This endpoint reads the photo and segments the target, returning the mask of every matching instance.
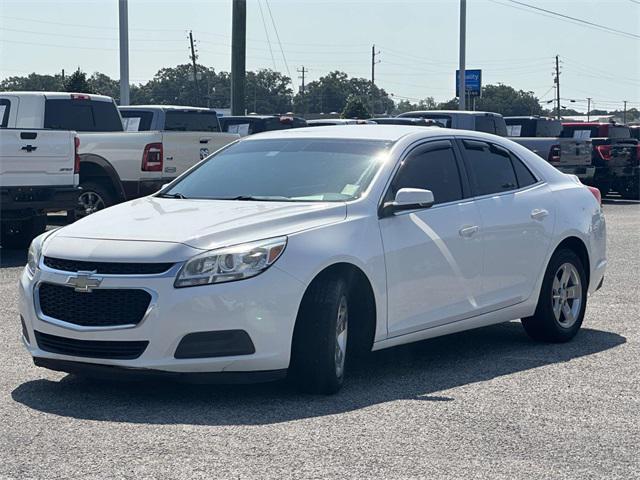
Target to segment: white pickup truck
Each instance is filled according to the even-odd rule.
[[[5,248],[25,248],[33,238],[46,230],[46,212],[72,209],[77,201],[79,191],[78,186],[79,157],[77,153],[78,139],[74,131],[60,131],[36,129],[18,129],[6,128],[11,111],[9,103],[0,101],[0,244]]]
[[[156,130],[129,132],[124,131],[122,119],[112,98],[106,96],[59,92],[0,92],[0,101],[9,106],[7,128],[16,128],[70,130],[78,132],[80,161],[79,180],[82,190],[77,199],[76,216],[83,216],[116,203],[150,194],[200,161],[205,153],[211,153],[239,138],[238,135],[215,132],[172,131],[168,132]]]

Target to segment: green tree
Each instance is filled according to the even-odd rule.
[[[93,93],[97,94],[110,96],[119,101],[120,88],[119,81],[111,78],[107,75],[99,72],[94,72],[88,80],[87,80],[89,87]]]
[[[247,72],[246,78],[245,95],[245,104],[248,111],[255,113],[269,114],[278,113],[286,113],[292,110],[292,97],[293,91],[291,87],[291,79],[279,72],[268,69],[262,69],[255,72]]]
[[[482,96],[476,99],[476,110],[500,113],[505,116],[532,115],[540,115],[544,113],[539,101],[532,92],[517,90],[510,86],[502,84],[488,85],[482,88]],[[458,99],[454,98],[439,105],[438,109],[458,110]]]
[[[346,104],[341,114],[341,118],[348,118],[363,119],[370,118],[370,114],[364,101],[359,97],[355,95],[352,95],[347,98]]]
[[[0,90],[9,91],[57,91],[64,90],[64,87],[61,75],[43,75],[32,73],[25,77],[17,76],[8,77],[0,82]]]
[[[67,92],[88,93],[93,93],[93,90],[91,88],[87,79],[86,73],[83,72],[78,68],[73,74],[69,76],[65,83],[65,89]]]
[[[435,110],[438,106],[433,97],[428,97],[421,100],[417,103],[412,103],[408,100],[401,100],[396,106],[394,110],[394,114],[406,113],[404,112],[423,110]]]

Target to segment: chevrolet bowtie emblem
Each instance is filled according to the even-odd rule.
[[[67,278],[66,284],[74,287],[74,291],[79,292],[86,293],[90,293],[95,288],[99,287],[102,281],[102,278],[93,276],[97,271],[80,271],[77,276],[71,276]]]

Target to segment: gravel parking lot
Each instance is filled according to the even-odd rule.
[[[16,283],[27,253],[0,250],[0,313],[2,344],[0,354],[0,478],[233,478],[577,478],[640,478],[640,329],[640,204],[611,201],[605,207],[609,232],[609,268],[603,289],[590,299],[584,328],[572,343],[561,345],[536,344],[527,338],[518,321],[375,353],[370,362],[351,373],[342,392],[330,398],[301,395],[287,385],[219,386],[94,382],[34,367],[21,343],[16,301]]]

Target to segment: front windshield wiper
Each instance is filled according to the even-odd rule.
[[[180,199],[184,199],[188,198],[186,197],[181,193],[177,192],[179,193],[160,193],[156,196],[163,198],[170,198]]]
[[[230,197],[217,198],[215,199],[222,200],[249,201],[292,201],[291,198],[284,196],[262,196],[242,195],[238,195],[240,196]]]

